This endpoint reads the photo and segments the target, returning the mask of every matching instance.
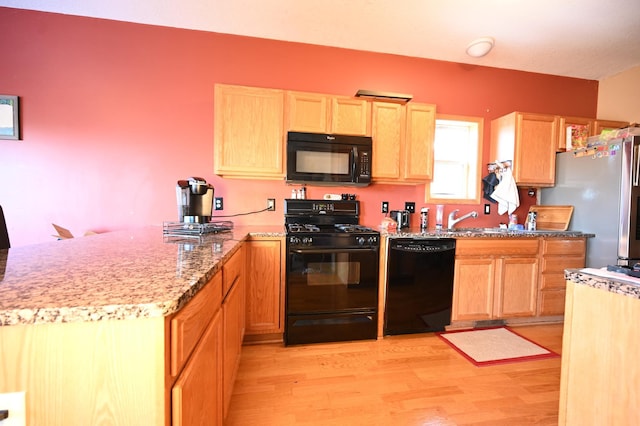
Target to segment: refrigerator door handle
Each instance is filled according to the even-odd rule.
[[[640,167],[640,156],[639,158],[640,145],[635,145],[634,148],[633,163],[634,161],[633,174],[633,181],[632,185],[636,187],[639,185]]]

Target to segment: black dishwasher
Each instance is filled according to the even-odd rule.
[[[455,239],[445,238],[422,239],[418,238],[399,238],[389,240],[385,318],[384,325],[384,335],[391,335],[443,331],[450,324],[451,318],[455,253]]]

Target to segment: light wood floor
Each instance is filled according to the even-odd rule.
[[[557,425],[560,375],[560,358],[483,367],[474,366],[432,333],[389,337],[378,341],[365,341],[284,347],[280,344],[244,346],[239,370],[225,426],[270,425],[278,426],[295,425],[390,425],[397,426],[432,425]],[[515,331],[560,354],[562,341],[562,325],[516,326]]]

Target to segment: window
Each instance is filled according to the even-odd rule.
[[[476,117],[453,116],[437,115],[434,146],[434,160],[433,179],[427,186],[427,202],[452,202],[464,204],[480,203],[480,166],[482,151],[483,119]]]

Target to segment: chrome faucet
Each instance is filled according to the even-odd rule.
[[[458,218],[455,218],[455,214],[460,210],[456,209],[449,213],[448,218],[448,226],[447,224],[448,229],[453,229],[453,228],[457,223],[470,217],[474,218],[478,218],[478,214],[475,210],[462,216]]]

